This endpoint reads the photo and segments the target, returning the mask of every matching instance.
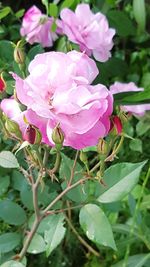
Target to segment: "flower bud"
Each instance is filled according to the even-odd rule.
[[[100,138],[97,145],[97,152],[100,154],[105,156],[106,155],[107,155],[109,147],[108,143],[103,139]]]
[[[3,74],[1,72],[0,77],[0,93],[3,93],[4,92],[6,88],[6,84],[3,78]]]
[[[112,135],[116,136],[121,134],[123,126],[122,127],[122,123],[119,117],[117,116],[113,116],[111,120],[111,124],[109,133]]]
[[[18,124],[14,121],[7,118],[5,123],[5,127],[9,134],[13,135],[13,136],[18,138],[21,139],[22,139],[22,134]]]
[[[31,144],[40,144],[42,139],[42,136],[39,130],[34,126],[29,124],[26,129],[24,135],[24,139],[30,143]]]
[[[14,50],[14,60],[15,60],[17,64],[24,64],[25,60],[25,56],[24,49],[20,47],[18,47],[16,46]]]
[[[80,159],[85,165],[88,161],[87,154],[83,151],[81,149],[80,154]]]
[[[52,134],[52,138],[53,142],[57,145],[62,145],[64,141],[64,134],[60,127],[58,126],[60,125],[56,125],[56,126],[53,130]]]

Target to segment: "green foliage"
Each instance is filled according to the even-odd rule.
[[[9,151],[3,151],[1,152],[0,153],[0,166],[6,168],[18,168],[19,166],[19,164],[15,156]]]
[[[27,250],[27,264],[25,258],[20,262],[11,259],[20,252],[23,245],[31,231],[36,220],[35,211],[35,203],[33,203],[33,190],[30,174],[35,182],[40,168],[38,158],[35,163],[25,160],[24,149],[27,154],[32,152],[31,147],[23,144],[20,149],[2,133],[0,137],[1,146],[0,159],[0,267],[46,266],[61,267],[65,266],[70,267],[82,266],[87,267],[123,267],[124,258],[128,251],[127,263],[126,267],[150,267],[150,261],[150,191],[147,173],[150,147],[150,114],[148,113],[141,117],[130,118],[124,127],[124,131],[130,138],[126,138],[122,147],[113,162],[106,162],[104,175],[98,181],[97,176],[98,166],[93,173],[88,172],[88,167],[90,171],[99,161],[96,146],[83,149],[87,154],[89,166],[85,166],[78,158],[74,167],[75,151],[64,147],[61,153],[61,162],[59,170],[49,175],[45,172],[53,168],[57,150],[48,151],[48,162],[44,167],[37,191],[38,204],[41,215],[46,206],[53,202],[69,186],[86,177],[91,178],[87,181],[80,183],[61,197],[43,217]],[[140,0],[131,0],[127,1],[117,0],[81,0],[70,0],[57,1],[40,0],[43,5],[43,12],[55,18],[51,31],[56,32],[56,20],[59,16],[60,11],[64,8],[75,9],[78,3],[89,3],[94,12],[102,12],[107,16],[110,26],[116,30],[111,58],[105,63],[96,62],[100,72],[94,83],[103,83],[108,87],[116,81],[125,82],[133,81],[140,87],[144,88],[144,92],[121,93],[115,95],[114,107],[115,113],[120,114],[119,105],[130,105],[150,103],[150,50],[149,46],[150,36],[148,23],[150,16],[150,5],[148,1]],[[23,14],[28,7],[25,1],[13,1],[7,0],[7,6],[3,2],[0,11],[0,73],[3,72],[6,83],[6,94],[10,97],[14,92],[14,81],[11,76],[10,71],[16,72],[22,78],[23,72],[14,60],[14,46],[20,39],[20,25]],[[46,51],[56,51],[67,52],[73,49],[79,50],[78,46],[70,42],[64,35],[58,37],[53,47],[44,49],[40,44],[30,45],[26,43],[25,48],[26,57],[24,75],[28,73],[28,65],[35,56]],[[42,157],[42,159],[47,148],[42,144],[38,150]],[[85,243],[95,251],[100,253],[100,257],[95,257]],[[68,227],[68,219],[72,223],[73,229]],[[11,151],[18,151],[15,155]],[[40,1],[37,5],[41,8]],[[1,95],[0,98],[7,97]],[[33,158],[36,153],[32,154]]]
[[[0,266],[2,267],[24,267],[24,265],[23,264],[16,261],[10,260],[12,261],[5,262],[5,263]]]
[[[101,245],[110,247],[116,250],[116,246],[114,240],[110,224],[107,218],[101,208],[94,204],[88,204],[81,208],[80,215],[79,215],[81,227],[82,227],[88,238],[98,245]]]
[[[100,196],[96,199],[100,202],[104,203],[108,203],[121,200],[122,199],[132,190],[137,183],[139,178],[140,172],[142,168],[145,164],[147,162],[141,162],[143,163],[138,163],[134,164],[130,163],[120,163],[112,166],[106,170],[103,178],[104,182],[104,183],[108,186],[104,188],[100,187],[98,188]]]
[[[127,267],[140,267],[144,266],[144,265],[146,262],[150,257],[150,253],[148,254],[141,254],[130,256],[127,263]],[[116,264],[111,266],[114,267],[118,267],[122,266],[123,262],[124,261],[121,261]]]
[[[49,223],[49,229],[45,231],[44,237],[46,244],[47,242],[46,249],[46,255],[49,256],[54,249],[58,246],[64,237],[66,230],[67,229],[63,226],[64,216],[61,214],[57,214],[59,215],[54,215],[49,218],[50,219],[48,225]]]
[[[13,225],[22,225],[26,220],[26,216],[25,212],[19,205],[15,203],[10,200],[1,200],[0,203],[0,218],[4,220],[7,223]]]
[[[20,235],[17,233],[8,233],[0,235],[0,253],[5,253],[10,251],[17,247],[20,243],[21,239],[21,235]]]
[[[44,241],[44,240],[41,235],[37,234],[35,234],[27,251],[29,253],[33,254],[37,254],[45,251],[46,249],[46,245]]]

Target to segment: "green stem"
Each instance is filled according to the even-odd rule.
[[[66,189],[63,189],[65,190],[61,192],[48,206],[44,209],[43,214],[46,215],[47,211],[49,211],[61,198],[71,190],[81,184],[90,179],[91,179],[91,177],[88,177],[81,179],[74,183],[75,184],[69,185],[68,185]]]
[[[129,238],[131,238],[133,234],[134,230],[134,227],[138,211],[140,207],[141,200],[143,196],[145,188],[149,178],[150,174],[150,166],[147,173],[147,174],[143,182],[141,192],[138,199],[135,209],[133,216],[133,219],[132,224],[130,229]],[[128,259],[130,252],[130,250],[131,246],[130,241],[127,246],[125,255],[124,260],[123,266],[121,267],[127,267]]]
[[[19,261],[21,261],[25,255],[32,240],[34,235],[35,234],[38,227],[43,217],[40,213],[40,211],[38,205],[38,187],[42,176],[42,172],[39,172],[39,175],[36,181],[32,186],[33,198],[33,202],[35,214],[35,218],[32,228],[27,237],[25,241],[22,249],[20,253],[18,259],[19,257]]]
[[[61,159],[61,155],[59,150],[57,150],[56,154],[56,158],[54,167],[51,171],[53,174],[56,173],[59,168]]]
[[[43,165],[45,168],[48,160],[49,155],[49,151],[47,147],[44,147],[44,154],[43,161]]]

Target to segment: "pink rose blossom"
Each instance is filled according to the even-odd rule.
[[[114,94],[126,92],[137,92],[144,91],[144,88],[139,88],[132,82],[128,83],[124,83],[116,82],[114,84],[110,86],[110,90],[112,94]],[[125,111],[133,113],[135,115],[139,116],[143,116],[145,113],[145,111],[150,110],[150,104],[142,104],[140,105],[129,105],[121,106],[121,109]]]
[[[115,30],[110,28],[109,27],[108,22],[106,16],[99,12],[95,14],[91,11],[88,4],[79,4],[74,12],[67,8],[63,9],[60,14],[61,20],[58,20],[57,23],[58,27],[63,34],[66,34],[69,40],[79,45],[81,51],[85,51],[89,57],[92,53],[96,60],[103,62],[107,61],[111,55],[110,51],[113,47],[113,43],[112,39],[115,34]]]
[[[51,137],[53,128],[59,123],[61,128],[65,135],[64,145],[74,147],[72,148],[80,149],[87,146],[95,145],[100,137],[106,136],[109,130],[110,124],[109,116],[111,115],[113,107],[113,99],[111,94],[104,85],[99,84],[94,86],[90,85],[96,77],[98,73],[98,70],[94,61],[84,54],[76,51],[72,51],[66,54],[59,52],[50,52],[37,55],[33,61],[29,65],[29,76],[24,80],[14,74],[13,75],[16,81],[16,90],[18,99],[38,116],[42,117],[43,119],[47,120],[47,133],[50,143],[53,143]]]
[[[21,35],[26,37],[26,41],[30,43],[31,44],[35,43],[39,43],[44,47],[51,47],[53,44],[53,40],[56,40],[57,36],[56,34],[51,31],[51,29],[53,22],[53,18],[50,18],[43,14],[41,12],[36,6],[32,6],[25,14],[23,18],[21,30],[20,31]]]

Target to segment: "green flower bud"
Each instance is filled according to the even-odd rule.
[[[109,147],[108,143],[103,139],[100,138],[97,145],[97,152],[101,155],[105,155],[103,156],[107,155]]]
[[[15,60],[17,64],[24,64],[25,60],[25,56],[24,49],[20,47],[18,47],[16,46],[14,50],[14,60]]]
[[[85,165],[88,161],[87,154],[83,151],[81,149],[80,154],[80,159]]]
[[[64,141],[64,134],[59,125],[60,124],[56,125],[56,126],[53,130],[52,134],[52,138],[53,142],[57,145],[62,145]]]
[[[14,121],[7,118],[6,117],[5,127],[9,134],[14,136],[15,137],[20,138],[18,139],[22,139],[22,134],[18,124]]]

